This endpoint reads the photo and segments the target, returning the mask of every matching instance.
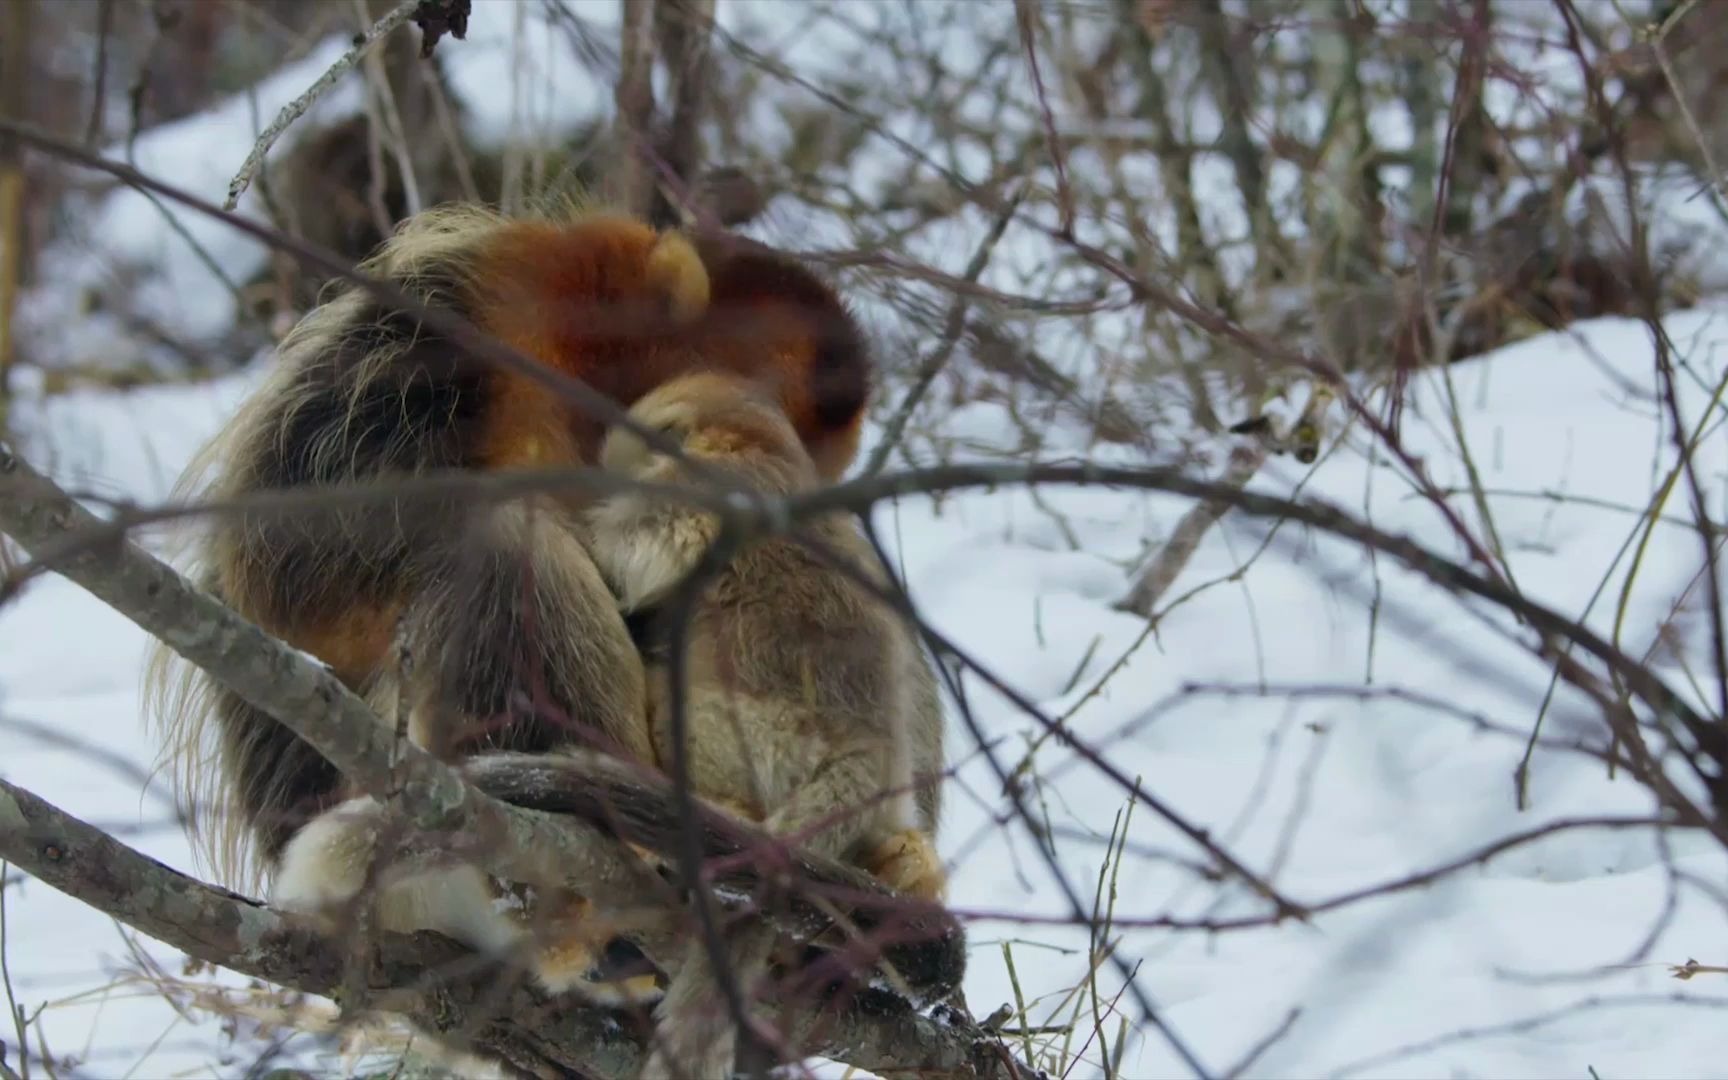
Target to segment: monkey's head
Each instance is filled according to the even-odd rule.
[[[711,298],[705,315],[690,329],[707,364],[745,375],[776,393],[781,409],[802,441],[822,478],[836,480],[854,460],[871,391],[872,361],[863,331],[841,296],[802,262],[748,239],[726,234],[697,235],[694,243],[708,271]]]
[[[480,247],[471,271],[472,287],[480,298],[477,305],[489,329],[572,374],[624,391],[635,382],[632,369],[656,367],[654,358],[638,355],[645,350],[667,350],[680,331],[703,317],[709,308],[711,288],[708,271],[691,241],[679,232],[658,232],[632,217],[593,211],[567,221],[527,219],[501,221]]]
[[[814,486],[818,473],[814,461],[780,403],[780,393],[755,379],[708,369],[677,377],[647,393],[628,412],[633,421],[672,439],[688,457],[729,470],[747,473],[754,486],[786,491]],[[631,476],[643,476],[661,456],[630,430],[618,425],[608,432],[601,449],[600,464],[607,469]]]

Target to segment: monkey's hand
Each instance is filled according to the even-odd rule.
[[[643,495],[625,494],[608,499],[591,510],[591,550],[598,566],[618,597],[621,609],[628,612],[652,608],[666,597],[696,565],[718,534],[718,521],[711,515],[663,504],[650,504]],[[631,478],[666,483],[676,476],[676,463],[664,459],[628,471]]]
[[[364,887],[375,852],[380,813],[379,803],[369,796],[350,800],[326,811],[303,826],[282,851],[274,877],[270,899],[273,906],[286,912],[307,916],[324,923],[334,924],[336,915],[359,897]]]
[[[908,828],[892,835],[875,847],[864,859],[864,868],[883,883],[896,890],[925,901],[942,902],[946,891],[946,875],[941,859],[929,837],[920,829]]]

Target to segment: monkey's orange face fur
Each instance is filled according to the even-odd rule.
[[[746,376],[777,396],[825,477],[838,477],[854,457],[869,388],[869,362],[860,332],[836,294],[797,264],[763,251],[710,244],[700,251],[679,232],[659,233],[628,217],[596,216],[570,223],[516,222],[505,227],[482,249],[473,272],[485,329],[525,354],[589,384],[625,407],[668,380],[691,371],[716,370]],[[497,381],[480,455],[491,468],[595,460],[602,427],[532,379],[508,374]]]

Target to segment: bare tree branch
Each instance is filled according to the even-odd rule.
[[[1134,582],[1128,594],[1115,605],[1117,609],[1150,618],[1157,603],[1185,568],[1207,532],[1229,509],[1228,503],[1217,500],[1199,502],[1186,513],[1153,559]],[[1241,489],[1259,469],[1269,452],[1267,446],[1259,440],[1250,440],[1233,448],[1221,483]]]
[[[884,424],[878,442],[861,471],[866,476],[880,472],[899,443],[905,428],[937,377],[948,362],[965,331],[969,298],[962,294],[955,296],[948,311],[940,341],[918,364],[912,381],[895,411]],[[1023,196],[1023,191],[1011,196],[969,261],[963,276],[969,282],[978,282]]]
[[[710,74],[710,41],[716,5],[715,0],[661,0],[655,12],[661,25],[664,58],[671,83],[671,113],[663,141],[662,158],[671,183],[653,184],[649,221],[660,228],[679,224],[682,195],[693,188],[703,165],[701,130],[705,106],[714,95]],[[669,191],[674,182],[681,191]]]
[[[4,432],[11,373],[16,361],[17,338],[17,304],[25,258],[24,202],[26,181],[22,148],[14,138],[0,138],[0,432]],[[21,121],[26,115],[30,80],[27,69],[30,53],[34,0],[17,0],[6,7],[5,41],[0,46],[0,117]]]
[[[360,39],[305,91],[282,109],[274,120],[259,136],[236,175],[230,182],[224,208],[231,211],[237,207],[239,199],[251,182],[273,145],[289,127],[338,82],[385,36],[409,20],[423,4],[423,0],[402,0],[399,4],[374,23],[361,35]]]
[[[618,205],[641,215],[649,209],[653,190],[645,148],[651,136],[654,107],[652,77],[654,56],[653,11],[655,0],[619,0],[621,11],[620,71],[614,88],[615,132],[619,152],[614,154],[613,168],[607,179],[611,199]]]
[[[0,859],[14,863],[49,885],[194,958],[291,989],[332,997],[349,1010],[389,1010],[434,1033],[466,1032],[471,1049],[501,1059],[525,1074],[629,1077],[638,1069],[643,1047],[612,1011],[583,1005],[566,996],[552,1001],[521,981],[499,994],[499,980],[514,976],[436,934],[380,934],[364,963],[363,1001],[347,999],[347,960],[318,935],[297,926],[255,901],[204,884],[143,855],[24,790],[0,780]],[[1001,1056],[996,1038],[955,1015],[931,1020],[907,1009],[876,1012],[827,1010],[799,1002],[795,1035],[810,1051],[880,1073],[913,1072],[927,1076],[1012,1078],[1027,1074]]]

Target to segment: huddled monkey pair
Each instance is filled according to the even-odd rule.
[[[630,478],[693,484],[692,464],[769,494],[789,495],[837,478],[854,458],[871,382],[864,337],[837,293],[799,263],[734,237],[690,236],[603,212],[514,219],[469,206],[428,212],[410,221],[362,268],[425,303],[450,309],[533,360],[588,383],[681,448],[684,462],[659,453],[622,426],[609,429],[542,382],[473,358],[358,287],[313,310],[282,344],[269,377],[182,481],[222,500],[274,489],[377,481],[381,495],[311,516],[222,517],[200,540],[201,583],[247,618],[322,662],[419,746],[467,767],[476,784],[508,792],[512,774],[582,746],[663,768],[670,758],[668,663],[652,617],[717,536],[718,520],[685,504],[628,492],[590,499],[550,493],[512,501],[388,499],[389,481],[435,471],[595,464]],[[745,545],[699,595],[684,640],[686,758],[695,795],[921,899],[939,898],[944,884],[935,851],[943,720],[933,672],[914,635],[872,591],[887,575],[854,521],[834,515],[804,529],[816,548],[784,535]],[[382,930],[436,929],[483,950],[519,949],[535,926],[495,902],[506,887],[467,865],[373,878],[384,812],[292,731],[193,670],[175,670],[164,651],[152,663],[160,713],[184,798],[203,813],[197,827],[219,870],[270,875],[277,904],[327,918],[368,895]],[[725,1075],[735,1042],[711,969],[693,937],[669,966],[646,1074]],[[550,990],[589,989],[612,922],[583,897],[565,895],[552,940],[533,938],[531,966]],[[767,969],[772,936],[758,922],[727,939],[743,985]],[[953,990],[958,968],[935,963],[920,993]],[[583,782],[573,763],[563,782]]]

